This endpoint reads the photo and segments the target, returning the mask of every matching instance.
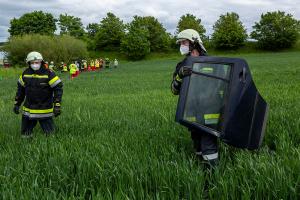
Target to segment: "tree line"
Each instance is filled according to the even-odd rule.
[[[119,51],[124,53],[128,58],[136,60],[141,59],[150,52],[158,52],[167,51],[177,48],[175,43],[176,39],[176,35],[169,34],[161,23],[154,16],[134,16],[131,22],[125,23],[114,14],[110,12],[98,23],[91,23],[84,27],[80,18],[66,14],[60,14],[57,20],[51,13],[46,13],[42,11],[35,11],[25,14],[17,19],[15,18],[10,21],[10,26],[9,30],[10,36],[9,42],[29,34],[35,34],[52,37],[56,36],[56,31],[59,30],[59,36],[69,36],[76,40],[80,40],[85,42],[89,51],[90,50]],[[220,16],[213,26],[213,33],[210,38],[205,35],[206,31],[201,20],[194,15],[190,14],[186,14],[180,17],[176,29],[176,33],[188,28],[192,28],[198,31],[205,44],[210,47],[217,49],[237,49],[245,45],[245,42],[250,38],[257,40],[257,47],[262,49],[275,50],[279,50],[285,48],[289,48],[296,43],[299,37],[300,22],[291,15],[281,11],[277,11],[265,13],[261,15],[261,19],[253,25],[253,31],[248,35],[245,27],[241,21],[238,14],[233,12],[220,15]]]

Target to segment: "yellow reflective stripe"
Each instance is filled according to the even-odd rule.
[[[176,81],[181,82],[182,82],[182,80],[179,76],[178,73],[175,78]]]
[[[24,75],[24,77],[29,78],[48,78],[48,75],[43,75],[33,74],[31,75]]]
[[[204,115],[205,123],[205,124],[210,125],[218,124],[219,120],[220,114],[206,114]]]
[[[220,91],[219,92],[220,96],[223,97],[224,95],[224,91],[222,90]]]
[[[200,72],[207,73],[212,73],[213,72],[213,68],[209,67],[204,67],[200,69]]]
[[[192,122],[196,122],[196,120],[197,122],[196,117],[186,117],[186,120]]]
[[[19,82],[23,87],[25,84],[23,80],[22,75],[20,75]]]
[[[221,114],[204,114],[204,119],[207,119],[205,120],[210,119],[219,119],[220,115]]]
[[[59,103],[55,103],[55,106],[61,106],[61,104]]]
[[[53,112],[53,108],[49,109],[46,109],[40,110],[25,108],[27,107],[23,106],[23,111],[28,112],[34,114],[44,114]]]
[[[58,80],[60,79],[58,78],[60,77],[56,76],[54,78],[49,81],[49,85],[51,85]]]

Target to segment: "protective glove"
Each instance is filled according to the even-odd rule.
[[[178,75],[181,79],[185,77],[186,76],[190,76],[192,72],[192,69],[191,68],[187,66],[184,66],[180,68]]]
[[[55,117],[59,116],[61,113],[61,109],[60,104],[59,106],[58,104],[54,106],[53,112]]]
[[[20,112],[19,113],[20,106],[16,105],[14,105],[13,111],[15,114],[19,114]]]

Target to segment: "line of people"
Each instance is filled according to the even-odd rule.
[[[50,69],[54,71],[59,71],[63,73],[67,72],[71,73],[70,74],[71,79],[72,79],[78,76],[80,72],[86,71],[90,72],[91,71],[98,71],[104,68],[108,69],[109,68],[113,66],[115,68],[117,68],[119,65],[119,61],[116,59],[115,58],[112,66],[109,58],[104,58],[106,59],[99,58],[101,59],[90,59],[89,61],[85,60],[77,60],[73,62],[72,62],[68,67],[66,63],[62,62],[61,63],[59,66],[55,66],[53,61],[51,61],[49,65],[47,61],[45,63],[45,67]]]

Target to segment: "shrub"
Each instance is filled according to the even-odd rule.
[[[63,61],[68,63],[74,59],[86,57],[88,53],[85,42],[79,40],[67,35],[59,36],[30,35],[25,35],[23,36],[15,36],[10,38],[8,43],[4,47],[4,51],[8,52],[8,59],[15,65],[24,65],[25,59],[28,53],[32,51],[36,51],[40,52],[43,56],[44,60],[51,61],[58,63]]]

